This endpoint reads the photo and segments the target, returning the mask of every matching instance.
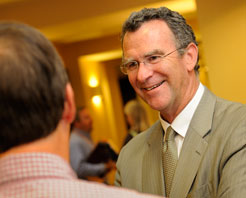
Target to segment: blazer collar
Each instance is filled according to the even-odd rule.
[[[174,197],[185,198],[188,194],[194,180],[202,158],[206,150],[208,144],[204,138],[210,131],[211,129],[214,111],[215,106],[216,102],[216,96],[211,93],[207,88],[205,88],[203,96],[192,119],[184,141],[177,166],[172,185],[172,189],[170,193],[170,197]]]
[[[217,98],[216,96],[205,87],[204,93],[202,98],[197,108],[191,121],[189,128],[191,128],[191,127],[202,137],[204,137],[208,131],[210,131],[212,124],[214,111]]]
[[[205,137],[206,133],[210,131],[212,124],[214,110],[217,97],[204,86],[205,89],[203,95],[199,104],[196,110],[192,119],[188,130],[187,135],[191,128],[197,133],[198,133],[200,137]],[[148,135],[146,136],[146,140],[149,146],[153,144],[156,144],[156,140],[161,137],[162,139],[163,133],[161,135],[159,131],[163,132],[163,129],[161,125],[160,121],[158,121],[152,125],[153,126],[148,129]]]
[[[163,130],[159,120],[149,129],[148,128],[146,139],[147,144],[146,145],[146,151],[143,157],[142,172],[142,191],[145,193],[155,194],[160,195],[164,195],[165,197],[164,191],[165,193],[164,184],[162,160],[162,146]]]
[[[212,123],[214,110],[216,101],[216,96],[214,95],[205,87],[204,93],[191,121],[186,137],[185,137],[174,177],[170,197],[174,197],[185,198],[189,192],[198,169],[202,157],[206,150],[208,144],[204,138],[210,131]],[[157,121],[147,132],[146,140],[147,144],[147,148],[143,158],[142,177],[142,186],[143,192],[148,193],[163,195],[165,196],[165,191],[163,174],[162,155],[162,146],[163,130],[160,121]]]

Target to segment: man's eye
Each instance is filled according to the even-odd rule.
[[[147,59],[148,62],[151,63],[156,63],[160,60],[161,56],[157,55],[151,55],[153,56],[149,56]]]
[[[126,64],[127,69],[132,69],[136,68],[138,64],[136,63],[138,62],[130,62]]]

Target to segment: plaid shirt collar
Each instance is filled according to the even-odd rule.
[[[67,162],[60,157],[56,155],[48,153],[25,153],[21,154],[18,154],[6,156],[7,157],[0,158],[0,186],[5,183],[12,182],[24,179],[33,179],[43,177],[52,177],[64,179],[76,179],[76,175],[70,167]]]

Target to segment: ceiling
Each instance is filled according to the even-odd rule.
[[[9,0],[0,0],[0,20],[17,20],[28,24],[37,28],[42,32],[50,39],[55,42],[66,43],[98,38],[119,33],[121,29],[122,24],[132,11],[138,10],[144,7],[153,7],[166,6],[177,11],[178,11],[190,19],[195,18],[196,9],[195,0],[119,0],[90,0],[88,1],[82,0]]]

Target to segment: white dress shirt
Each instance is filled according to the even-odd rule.
[[[187,132],[189,126],[195,111],[201,99],[204,92],[204,86],[200,83],[195,95],[194,96],[192,99],[186,106],[178,115],[173,121],[171,124],[162,119],[160,113],[159,114],[159,118],[164,131],[166,131],[170,124],[174,131],[175,130],[177,134],[175,137],[175,141],[177,146],[178,156],[179,157],[183,142]]]

